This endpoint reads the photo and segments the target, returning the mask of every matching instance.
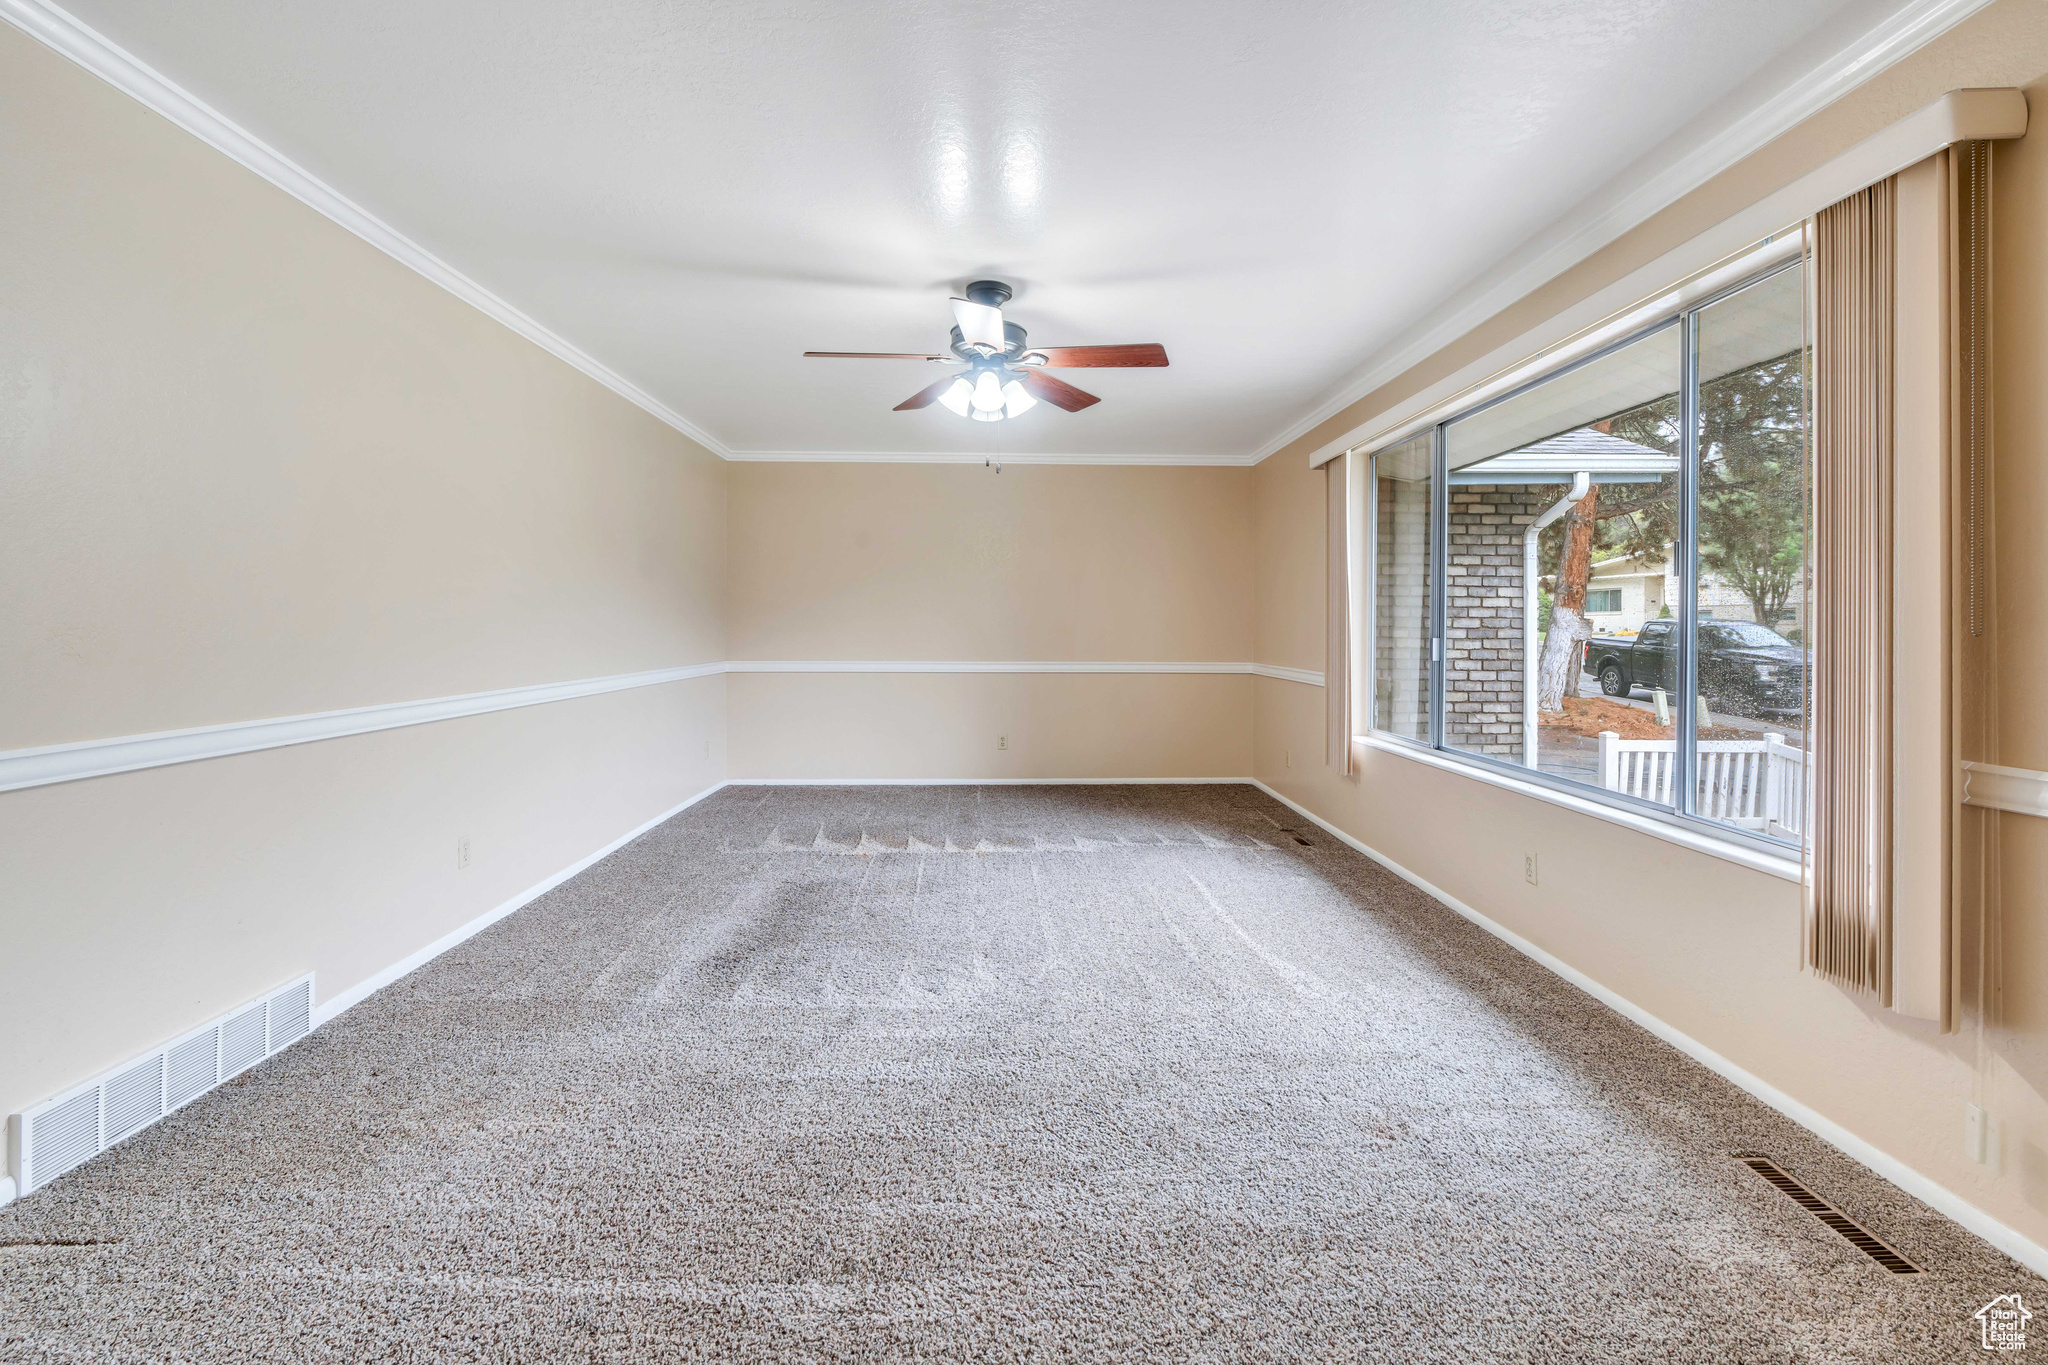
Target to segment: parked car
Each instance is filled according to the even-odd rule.
[[[1753,622],[1701,620],[1697,664],[1699,689],[1709,707],[1748,717],[1796,717],[1804,713],[1805,651],[1767,627]],[[1587,642],[1585,670],[1597,677],[1606,696],[1631,697],[1636,689],[1662,689],[1675,696],[1677,621],[1666,619],[1646,622],[1635,637],[1594,637]]]

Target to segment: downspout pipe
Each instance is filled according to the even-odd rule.
[[[1574,474],[1570,491],[1528,525],[1524,532],[1522,584],[1525,634],[1524,645],[1523,761],[1525,766],[1536,768],[1538,759],[1537,710],[1538,643],[1537,596],[1538,538],[1541,531],[1561,517],[1574,505],[1585,497],[1590,488],[1590,471],[1581,471]]]

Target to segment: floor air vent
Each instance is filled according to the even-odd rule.
[[[1894,1274],[1909,1275],[1922,1273],[1922,1269],[1834,1206],[1811,1191],[1767,1157],[1739,1155],[1735,1159],[1759,1175],[1886,1270]]]
[[[11,1118],[9,1140],[16,1188],[24,1195],[46,1184],[309,1033],[313,977],[309,974],[144,1056]]]

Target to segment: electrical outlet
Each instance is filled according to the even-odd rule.
[[[999,735],[998,740],[997,747],[999,751],[1005,751],[1009,748],[1008,743],[1007,735]]]
[[[704,742],[704,756],[708,761],[712,756],[712,741],[708,737]]]
[[[1525,879],[1529,885],[1539,885],[1538,855],[1532,852],[1525,854]]]
[[[465,870],[469,868],[471,861],[470,841],[468,836],[463,836],[457,839],[456,848],[456,865],[459,870]]]
[[[1973,1161],[1994,1171],[1998,1171],[2002,1140],[2001,1125],[1996,1117],[1976,1104],[1965,1104],[1964,1147],[1966,1155]]]
[[[1291,758],[1291,750],[1284,750],[1284,767],[1291,769],[1292,765]]]

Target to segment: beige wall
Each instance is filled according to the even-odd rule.
[[[676,433],[10,27],[0,32],[0,508],[0,750],[673,666],[724,658],[725,465]],[[320,744],[0,795],[0,1113],[19,1109],[311,968],[324,1001],[560,870],[723,776],[724,679],[715,677]],[[455,872],[455,840],[472,840],[472,868]]]
[[[1,931],[0,969],[0,1108],[13,1113],[311,969],[324,1002],[572,865],[722,777],[723,679],[717,676],[548,705],[0,795]],[[456,869],[455,840],[470,839],[471,867]]]
[[[734,658],[1322,663],[1322,484],[1304,454],[1951,87],[2035,83],[2048,67],[2048,9],[2004,0],[1253,470],[722,463],[10,28],[0,34],[0,517],[0,749]],[[1797,893],[1788,883],[1453,774],[1376,754],[1354,782],[1324,771],[1320,689],[1229,674],[740,674],[0,796],[0,1112],[21,1108],[310,967],[327,1000],[725,776],[797,778],[1232,777],[1249,771],[1579,969],[2036,1239],[2048,1243],[2048,928],[2033,892],[2048,869],[2048,826],[2005,816],[1989,1048],[1866,1008],[1796,970]],[[1998,551],[2000,761],[2048,768],[2038,621],[2047,591],[2048,133],[1999,150]],[[2002,1174],[1969,1165],[1960,1154],[1961,1104],[1979,1094],[2008,1125]],[[1521,880],[1527,850],[1544,854],[1542,886]],[[467,836],[475,862],[458,872],[453,842]],[[1663,890],[1616,904],[1615,884]]]
[[[743,660],[1249,662],[1252,656],[1252,469],[1010,465],[1000,473],[974,464],[752,463],[732,467],[729,508],[731,657]],[[1243,675],[1109,674],[807,674],[735,674],[730,677],[732,769],[735,778],[849,778],[1245,777],[1250,767],[1250,679]]]
[[[2000,146],[1994,165],[1994,445],[1993,533],[1995,539],[1994,762],[2037,770],[2048,769],[2048,529],[2048,294],[2048,80],[2035,80],[2027,89],[2037,131],[2018,143]],[[2048,1220],[2048,903],[2048,820],[2007,813],[1993,815],[2000,911],[1989,926],[1988,994],[1994,1026],[1984,1085],[1992,1103],[2009,1115],[2015,1136],[2013,1172],[2000,1193],[2025,1199],[2031,1211]],[[2032,52],[2039,66],[2048,67],[2048,7],[2038,7]]]
[[[1791,883],[1391,754],[1372,753],[1355,781],[1322,769],[1322,698],[1261,678],[1256,687],[1255,760],[1258,776],[1372,847],[2032,1239],[2048,1245],[2048,934],[2039,892],[2048,869],[2048,824],[2025,816],[2001,816],[2003,897],[1991,931],[1994,997],[1981,1065],[1974,1029],[1944,1037],[1930,1025],[1867,1007],[1798,969],[1799,892]],[[2025,86],[2039,129],[2048,98],[2048,6],[2001,0],[1590,259],[1264,462],[1258,469],[1258,623],[1260,661],[1316,669],[1322,662],[1322,473],[1308,470],[1306,454],[1952,88]],[[2048,724],[2041,719],[2048,650],[2039,626],[2048,600],[2048,448],[2042,435],[2048,386],[2048,130],[1996,149],[1996,476],[1998,707],[2004,732],[1995,762],[2048,769]],[[1962,1154],[1963,1105],[1980,1097],[2006,1128],[1999,1173],[1975,1165]],[[1523,881],[1524,852],[1542,854],[1540,887]],[[1618,899],[1614,886],[1639,887],[1645,894]]]
[[[733,779],[946,780],[1245,778],[1251,771],[1252,678],[1248,675],[878,674],[736,674],[727,678]]]

